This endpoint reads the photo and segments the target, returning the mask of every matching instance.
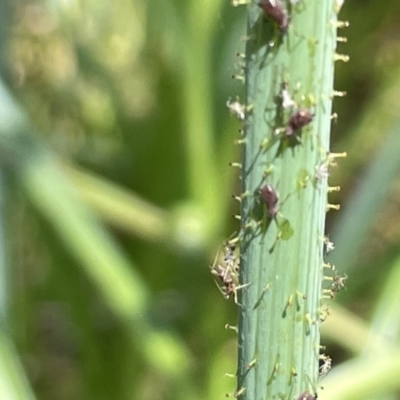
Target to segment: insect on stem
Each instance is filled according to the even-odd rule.
[[[234,243],[228,241],[225,243],[224,250],[224,255],[223,259],[221,263],[218,262],[219,252],[216,257],[212,267],[211,268],[211,273],[218,278],[223,287],[217,285],[224,297],[228,299],[233,296],[235,303],[238,304],[237,291],[246,287],[250,285],[250,283],[239,285],[239,279],[238,275],[239,267],[239,262],[238,257],[234,254],[236,247]]]
[[[286,11],[280,1],[281,0],[261,0],[258,4],[263,11],[265,16],[270,18],[276,23],[281,34],[285,34],[287,31],[289,23],[289,19]]]
[[[269,218],[273,219],[276,216],[277,212],[278,196],[275,190],[270,184],[265,184],[260,190],[260,196],[263,201],[266,205]]]

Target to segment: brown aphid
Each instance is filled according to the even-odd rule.
[[[267,184],[260,189],[260,196],[266,205],[269,218],[273,218],[276,216],[277,212],[278,196],[275,190],[271,185]]]
[[[279,30],[282,34],[286,33],[287,29],[288,29],[289,21],[287,13],[280,1],[281,0],[261,0],[258,4],[263,11],[265,16],[270,18],[275,21],[277,25]]]
[[[292,135],[294,131],[298,130],[309,124],[312,120],[314,116],[308,109],[304,108],[299,108],[290,118],[288,124],[286,128],[286,133],[287,137]]]

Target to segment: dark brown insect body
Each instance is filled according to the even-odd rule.
[[[292,135],[294,131],[298,130],[309,124],[312,120],[314,116],[309,110],[304,108],[300,108],[291,116],[287,126],[286,129],[286,133],[287,137]]]
[[[260,196],[266,205],[267,209],[268,217],[273,218],[276,216],[277,212],[278,196],[276,192],[272,186],[268,184],[265,184],[260,190]]]
[[[280,32],[283,34],[287,32],[289,21],[288,16],[283,6],[279,0],[261,0],[258,4],[263,11],[265,15],[270,18],[277,23]]]

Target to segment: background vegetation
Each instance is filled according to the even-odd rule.
[[[236,323],[235,305],[223,298],[215,286],[209,268],[221,243],[239,227],[230,216],[239,209],[230,196],[239,189],[236,171],[227,164],[238,159],[238,147],[233,144],[239,124],[226,108],[226,100],[242,93],[243,85],[230,77],[240,72],[236,53],[242,51],[246,7],[234,8],[224,0],[191,0],[45,1],[9,0],[1,3],[2,78],[13,97],[0,89],[1,221],[0,249],[1,275],[0,397],[4,399],[142,399],[218,399],[234,391],[236,381],[223,375],[236,372],[236,336],[223,325]],[[330,185],[341,185],[342,191],[333,195],[343,210],[328,213],[328,233],[337,246],[329,261],[349,276],[347,287],[330,307],[330,316],[322,326],[323,341],[334,362],[332,372],[320,382],[326,389],[318,391],[321,399],[399,399],[400,347],[399,343],[400,227],[399,186],[400,152],[400,32],[398,27],[399,1],[384,2],[347,0],[341,12],[342,19],[351,21],[350,27],[339,32],[349,43],[339,45],[338,52],[351,55],[351,63],[336,65],[336,88],[349,94],[333,103],[339,118],[332,126],[332,151],[346,151],[348,155],[331,174]]]

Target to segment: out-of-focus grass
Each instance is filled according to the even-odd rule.
[[[27,194],[30,200],[50,223],[69,251],[77,260],[83,271],[94,283],[107,306],[124,325],[132,336],[131,341],[135,343],[145,359],[152,366],[168,376],[178,376],[182,378],[187,372],[190,356],[179,339],[166,332],[162,332],[151,324],[148,317],[149,295],[146,285],[136,271],[135,267],[130,264],[107,233],[91,214],[78,200],[73,188],[61,173],[56,161],[46,149],[34,137],[24,116],[0,82],[0,100],[2,104],[0,115],[0,142],[5,155],[13,166],[20,184]]]
[[[2,331],[0,331],[0,394],[1,398],[12,400],[34,400],[35,397],[31,389],[22,366],[20,364],[16,350],[12,342],[6,334]]]
[[[226,110],[225,101],[243,90],[229,78],[240,61],[234,54],[241,51],[245,7],[234,9],[225,1],[120,1],[9,2],[12,19],[8,17],[2,71],[30,122],[18,141],[2,118],[0,152],[12,199],[7,200],[9,278],[7,288],[12,337],[37,399],[181,399],[220,398],[234,387],[234,379],[222,375],[235,372],[234,332],[224,329],[225,323],[235,324],[234,306],[222,299],[211,278],[208,267],[219,244],[237,228],[226,216],[236,211],[230,197],[240,186],[227,162],[235,161],[239,149],[232,144],[239,126]],[[340,116],[333,130],[333,149],[350,154],[331,174],[331,183],[343,186],[343,192],[335,195],[344,208],[338,215],[327,215],[338,248],[331,254],[339,271],[348,272],[347,290],[336,297],[341,302],[346,301],[349,312],[333,306],[322,335],[329,341],[326,352],[333,357],[334,370],[321,383],[320,398],[352,398],[399,389],[395,376],[399,318],[393,305],[396,301],[399,225],[394,213],[399,201],[387,197],[397,180],[396,134],[399,46],[396,34],[399,2],[392,0],[385,3],[345,2],[342,19],[349,19],[348,44],[339,44],[339,51],[350,54],[351,62],[337,67],[336,89],[348,91],[347,98],[337,100],[333,106]],[[16,375],[13,397],[23,399],[31,396],[13,352],[14,368],[3,355],[0,365]],[[335,366],[344,359],[351,360],[340,369]],[[36,140],[33,131],[39,131],[41,138]],[[21,387],[25,397],[16,396]]]

